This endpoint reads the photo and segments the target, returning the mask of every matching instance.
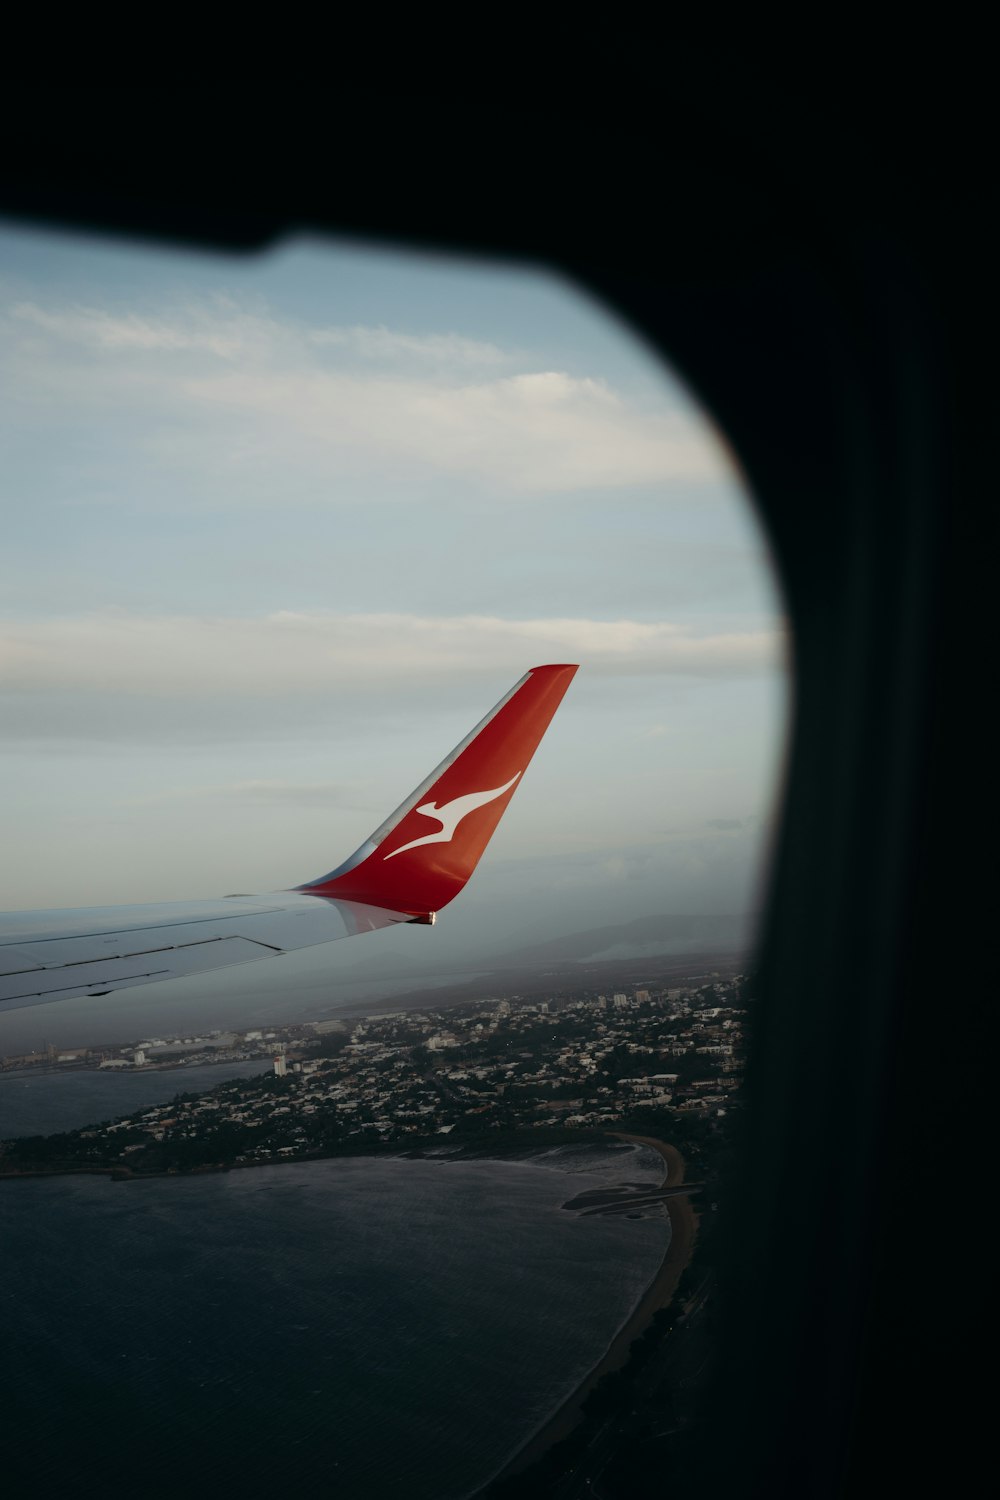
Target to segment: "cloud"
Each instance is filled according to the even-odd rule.
[[[116,314],[100,308],[84,307],[50,310],[29,301],[11,306],[10,317],[20,323],[31,325],[60,340],[78,344],[100,351],[135,352],[166,352],[193,351],[206,352],[224,359],[234,359],[247,352],[249,319],[212,320],[204,316],[192,316],[185,320],[144,316],[134,313]]]
[[[602,863],[603,872],[612,882],[631,881],[644,881],[648,878],[654,857],[654,851],[648,850],[627,850],[620,854],[615,854]]]
[[[556,492],[683,481],[715,481],[731,473],[721,447],[711,440],[703,423],[666,407],[650,411],[631,406],[602,382],[557,371],[532,372],[472,383],[363,376],[352,372],[239,370],[189,380],[185,392],[203,413],[213,405],[221,416],[252,423],[254,463],[267,456],[293,462],[304,451],[332,475],[349,469],[359,455],[377,455],[381,470],[462,476],[515,492]]]
[[[401,712],[408,719],[450,708],[475,686],[491,681],[498,691],[517,680],[532,662],[581,662],[587,679],[746,680],[771,676],[781,667],[781,634],[774,630],[698,635],[684,626],[623,620],[557,619],[508,620],[486,616],[428,617],[411,614],[346,614],[283,611],[260,617],[146,616],[113,610],[89,615],[0,623],[0,742],[61,744],[80,741],[176,743],[282,740],[310,727],[336,737],[378,722],[387,733]],[[245,794],[275,798],[279,792],[260,787]]]
[[[407,682],[508,669],[511,661],[575,660],[585,663],[588,672],[627,675],[744,676],[773,670],[781,658],[781,637],[775,629],[698,635],[688,626],[627,620],[557,619],[512,620],[486,616],[428,617],[411,614],[347,614],[282,611],[259,617],[145,616],[114,610],[75,617],[0,623],[0,689],[25,693],[58,690],[191,698],[233,695],[258,699],[281,698],[303,692],[322,693],[358,685],[389,687]]]
[[[238,805],[299,806],[322,810],[337,809],[355,810],[365,805],[363,792],[357,783],[339,782],[296,782],[280,779],[253,779],[234,783],[181,786],[161,789],[156,792],[128,800],[131,806],[158,806],[163,804],[206,803],[214,807],[224,802]]]
[[[514,494],[561,493],[606,487],[716,481],[732,477],[732,462],[701,413],[677,406],[665,392],[627,398],[602,380],[557,369],[525,369],[515,352],[453,332],[429,334],[365,325],[314,327],[274,316],[266,306],[216,298],[150,312],[21,301],[8,308],[5,362],[18,390],[20,414],[34,398],[52,430],[89,412],[115,412],[117,452],[131,445],[148,461],[199,476],[265,483],[323,495],[330,504],[346,493],[344,481],[365,476],[416,481],[443,476]]]
[[[266,359],[299,348],[338,348],[371,361],[415,360],[419,362],[463,366],[503,364],[511,357],[495,344],[452,334],[415,335],[379,326],[351,325],[310,328],[279,320],[265,312],[245,309],[223,297],[204,304],[189,305],[161,317],[78,305],[52,310],[26,300],[10,306],[10,317],[19,323],[31,325],[60,340],[103,351],[205,352],[228,362],[254,355]]]
[[[384,360],[415,359],[420,361],[456,365],[500,365],[508,362],[511,356],[494,343],[469,339],[454,333],[439,335],[414,335],[388,329],[384,326],[373,327],[356,325],[349,327],[329,327],[313,330],[308,335],[309,342],[317,346],[346,348],[369,360]]]

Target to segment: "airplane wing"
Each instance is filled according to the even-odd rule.
[[[91,996],[242,963],[404,922],[427,923],[465,887],[576,671],[576,665],[547,665],[532,668],[380,827],[347,860],[327,874],[289,891],[181,903],[0,914],[0,1012],[84,995]]]

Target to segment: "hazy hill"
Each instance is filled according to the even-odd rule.
[[[734,915],[664,915],[640,917],[632,921],[568,934],[521,948],[512,948],[495,958],[505,964],[521,965],[608,960],[694,952],[738,953],[746,949],[752,936],[753,924],[749,917]]]

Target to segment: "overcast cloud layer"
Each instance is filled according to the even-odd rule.
[[[7,303],[3,342],[7,376],[17,387],[22,410],[46,410],[52,401],[72,401],[77,417],[117,404],[123,414],[150,419],[150,431],[122,435],[140,450],[182,470],[198,461],[207,471],[232,478],[277,465],[327,480],[361,477],[372,464],[383,474],[448,476],[522,495],[679,480],[710,481],[728,477],[730,466],[720,445],[705,440],[705,426],[692,411],[626,400],[600,375],[577,376],[559,368],[518,368],[517,353],[451,333],[418,336],[382,327],[306,327],[219,298],[152,316],[71,304],[44,306],[31,300]],[[334,487],[325,496],[332,504],[352,497]]]
[[[44,621],[0,622],[0,689],[26,693],[64,690],[177,697],[228,695],[283,698],[306,691],[324,694],[360,684],[390,691],[420,674],[430,689],[442,675],[451,679],[505,668],[509,661],[586,660],[587,670],[601,674],[727,676],[773,671],[780,663],[781,644],[778,629],[697,635],[691,626],[626,620],[560,619],[509,620],[477,616],[427,618],[415,615],[341,615],[286,611],[258,619],[207,617],[153,617],[114,612]]]

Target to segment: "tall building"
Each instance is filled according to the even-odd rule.
[[[287,1076],[287,1067],[286,1060],[283,1054],[278,1054],[274,1056],[274,1076],[281,1078]]]

